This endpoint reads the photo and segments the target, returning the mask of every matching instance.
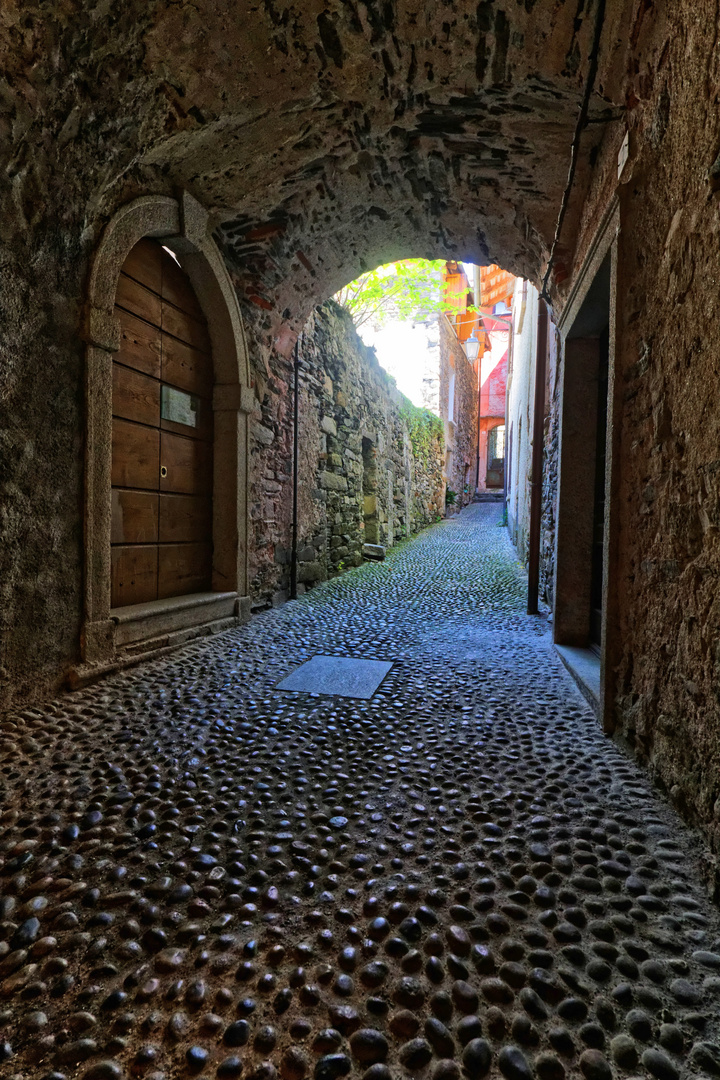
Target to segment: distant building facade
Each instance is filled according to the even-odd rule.
[[[440,412],[445,426],[446,448],[446,480],[452,506],[461,507],[478,495],[503,492],[505,484],[506,432],[506,391],[511,332],[511,308],[516,278],[497,266],[474,267],[472,283],[460,263],[448,262],[443,273],[446,309],[440,320]]]
[[[510,314],[516,278],[496,265],[475,268],[475,287],[476,305],[480,310],[479,318],[485,331],[486,350],[482,356],[480,364],[480,376],[477,487],[478,492],[503,492],[505,483],[507,437],[505,416],[508,363],[511,337]]]
[[[467,343],[478,328],[474,290],[461,264],[448,261],[443,272],[443,281],[446,309],[439,318],[440,362],[439,406],[445,434],[445,475],[447,512],[452,513],[471,501],[476,490],[479,405],[479,377],[480,359],[469,360]],[[484,345],[485,336],[481,330]]]

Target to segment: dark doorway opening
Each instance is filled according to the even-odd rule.
[[[379,540],[377,495],[377,458],[376,447],[372,439],[368,437],[362,438],[363,488],[363,503],[364,537],[366,543],[377,544]]]
[[[599,341],[596,438],[595,443],[595,473],[591,575],[590,645],[599,654],[601,645],[603,605],[603,577],[605,514],[608,374],[609,350],[609,330],[607,326],[601,333]]]
[[[558,506],[556,533],[555,621],[554,637],[556,644],[591,649],[600,655],[603,645],[607,534],[606,479],[608,394],[610,353],[610,294],[611,258],[609,252],[599,267],[564,341]]]

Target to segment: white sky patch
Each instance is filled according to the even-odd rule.
[[[380,365],[395,378],[399,389],[417,406],[428,408],[439,416],[438,392],[439,384],[439,335],[436,318],[429,324],[390,320],[381,328],[377,330],[366,324],[359,328],[358,333],[366,345],[375,348]]]

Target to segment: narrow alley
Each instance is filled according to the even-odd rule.
[[[659,1080],[720,1075],[720,921],[701,884],[699,841],[652,789],[648,776],[606,737],[554,652],[547,621],[524,615],[526,582],[495,505],[479,504],[392,549],[384,563],[364,565],[240,627],[62,698],[12,714],[3,729],[0,883],[0,1072],[9,1079],[219,1077],[298,1078],[484,1077],[604,1080],[646,1071]],[[369,698],[277,690],[277,684],[315,655],[381,661],[391,669]]]

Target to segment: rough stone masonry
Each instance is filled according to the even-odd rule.
[[[416,408],[400,392],[355,331],[350,315],[331,300],[315,311],[303,330],[299,348],[300,372],[298,498],[298,581],[303,589],[361,562],[364,543],[389,547],[439,518],[444,510],[444,447],[442,423],[431,412]],[[275,354],[270,379],[257,375],[256,396],[261,399],[252,429],[254,440],[251,460],[252,592],[257,607],[287,599],[289,566],[291,557],[292,465],[291,461],[293,370],[291,362]]]

